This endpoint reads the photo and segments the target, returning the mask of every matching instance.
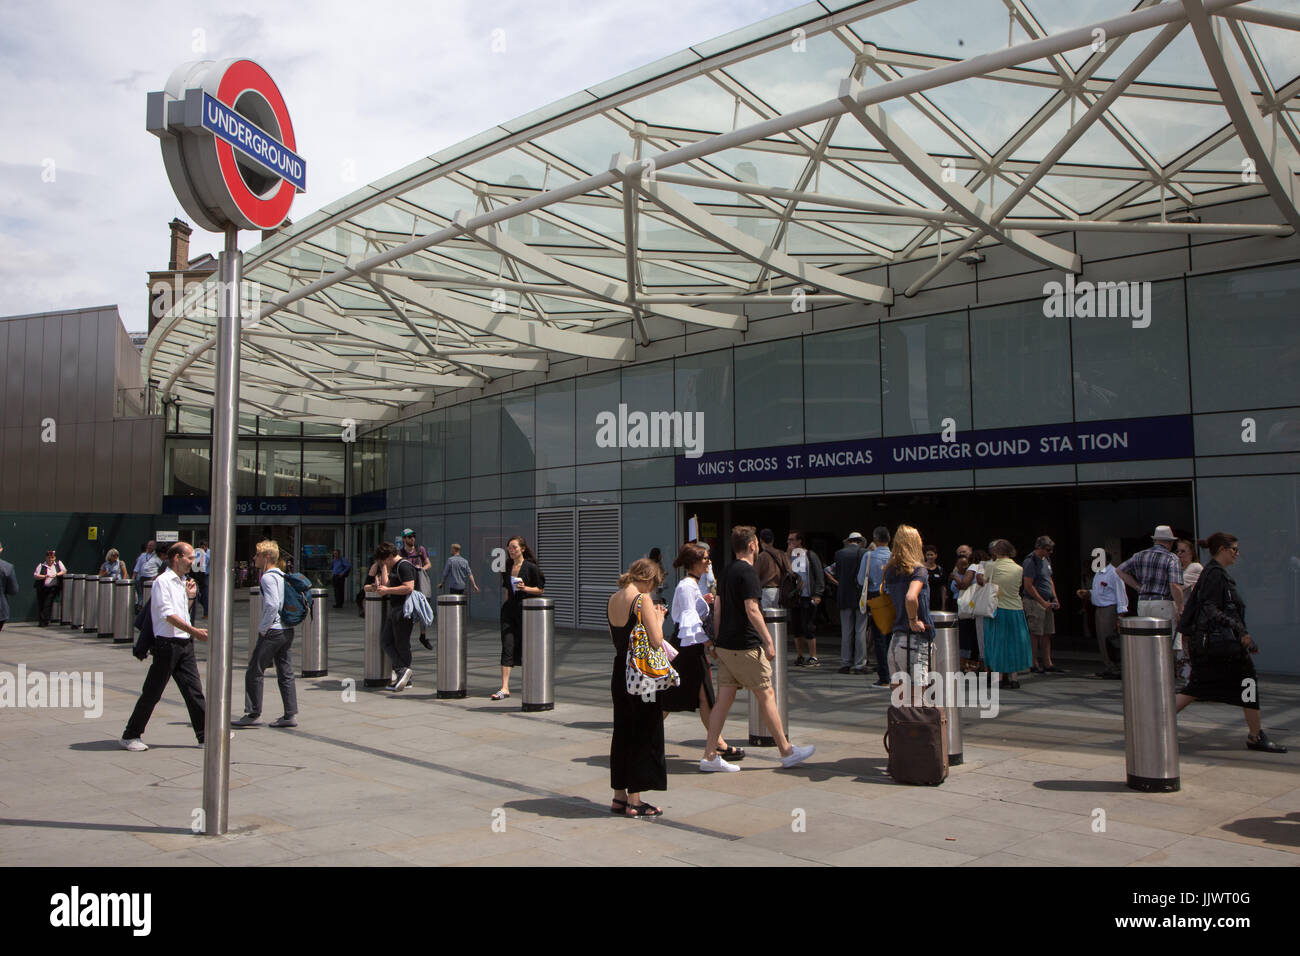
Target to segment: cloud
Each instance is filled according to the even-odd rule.
[[[116,302],[129,330],[147,327],[146,272],[166,266],[169,219],[185,216],[167,182],[157,140],[144,130],[145,92],[162,88],[173,67],[190,60],[247,57],[257,60],[276,78],[294,119],[298,151],[308,162],[308,193],[298,196],[290,216],[295,220],[419,159],[532,110],[677,51],[798,5],[790,0],[674,0],[648,5],[599,0],[583,2],[470,0],[273,3],[250,15],[230,0],[87,4],[16,0],[0,9],[0,197],[8,223],[0,250],[0,310],[9,315]],[[195,231],[190,254],[219,251],[220,238]],[[40,179],[50,162],[57,173],[53,183]],[[493,37],[504,38],[504,50],[493,52]],[[245,233],[243,247],[254,246],[257,236]]]

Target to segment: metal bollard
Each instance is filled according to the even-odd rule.
[[[1127,781],[1128,788],[1145,792],[1171,792],[1181,790],[1174,687],[1174,674],[1170,652],[1174,625],[1168,620],[1145,617],[1121,617],[1118,623],[1121,637]]]
[[[438,595],[437,602],[438,617],[437,624],[437,695],[438,699],[461,698],[467,697],[467,649],[466,632],[467,597],[462,594]]]
[[[260,587],[256,586],[249,588],[249,615],[248,658],[251,660],[258,638],[260,622],[263,610]]]
[[[105,577],[98,580],[97,588],[99,592],[98,603],[97,638],[111,638],[113,634],[113,621],[115,590],[113,578]]]
[[[387,687],[391,678],[391,665],[380,644],[385,607],[384,598],[371,592],[366,592],[364,602],[365,621],[364,626],[364,650],[363,654],[364,674],[364,687]]]
[[[81,629],[81,600],[84,588],[83,575],[70,573],[64,576],[64,588],[70,595],[69,625],[74,629]]]
[[[764,620],[772,639],[776,658],[771,662],[773,690],[782,727],[787,736],[790,732],[788,718],[787,644],[788,611],[784,608],[763,608]],[[752,692],[750,692],[748,730],[750,746],[776,746],[772,729],[767,726]]]
[[[97,575],[82,575],[84,582],[84,592],[82,622],[82,633],[98,633],[98,604],[99,592]]]
[[[134,642],[133,623],[135,618],[131,582],[124,580],[114,582],[113,623],[113,631],[112,636],[114,644]]]
[[[935,633],[931,663],[932,679],[937,681],[937,700],[947,711],[946,740],[949,766],[960,765],[963,761],[963,751],[961,713],[961,704],[958,700],[948,701],[948,695],[962,686],[966,676],[961,673],[958,616],[955,612],[931,611],[931,617],[934,623]],[[971,674],[978,681],[983,675]],[[976,699],[976,695],[967,695],[968,700]]]
[[[64,598],[65,588],[61,587],[57,589],[55,600],[52,605],[51,616],[51,623],[57,625],[62,625],[67,623],[65,613],[66,608]]]
[[[137,579],[140,585],[139,592],[139,604],[142,607],[151,600],[151,591],[156,575],[148,575],[142,574]]]
[[[310,592],[311,596],[311,615],[305,622],[305,632],[302,655],[303,678],[328,676],[328,614],[326,602],[327,588],[312,588]]]
[[[546,597],[530,597],[523,600],[522,654],[523,664],[523,688],[521,709],[525,712],[547,711],[554,709],[554,599]]]

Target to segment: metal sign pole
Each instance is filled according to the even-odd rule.
[[[209,646],[203,789],[204,834],[221,835],[228,831],[229,762],[230,754],[230,703],[232,690],[234,565],[234,477],[237,444],[239,357],[242,257],[238,247],[238,229],[229,226],[225,231],[225,247],[218,260],[219,294],[216,375],[212,448],[212,470],[209,579],[210,595]]]

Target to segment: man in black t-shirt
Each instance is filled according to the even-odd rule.
[[[412,677],[410,639],[414,621],[403,616],[403,608],[406,600],[415,588],[416,570],[411,562],[401,557],[394,545],[388,542],[382,542],[375,553],[375,562],[378,568],[377,583],[365,585],[365,589],[386,597],[386,605],[381,634],[381,647],[388,656],[394,667],[393,679],[387,689],[401,692],[410,682]]]
[[[705,753],[698,766],[705,772],[736,771],[740,768],[724,760],[718,752],[719,739],[728,712],[740,687],[750,690],[752,705],[758,705],[781,754],[783,767],[792,767],[808,758],[816,749],[811,745],[793,747],[784,734],[772,686],[770,661],[775,658],[776,649],[760,608],[762,590],[752,563],[759,550],[757,536],[752,526],[738,526],[732,529],[732,547],[736,560],[728,567],[719,583],[720,599],[715,603],[717,618],[717,636],[710,646],[718,664],[718,696],[710,716]]]

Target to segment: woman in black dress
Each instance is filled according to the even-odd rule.
[[[636,561],[618,581],[619,589],[608,599],[607,616],[615,652],[610,686],[614,713],[610,757],[611,788],[615,791],[610,812],[633,817],[661,816],[662,810],[641,801],[640,794],[647,790],[667,790],[662,708],[659,700],[645,701],[639,696],[627,693],[626,660],[631,636],[639,613],[652,647],[663,646],[661,607],[652,604],[651,594],[662,582],[662,571],[656,563],[644,558]]]
[[[502,650],[501,661],[501,684],[499,690],[491,696],[492,701],[509,698],[509,678],[512,667],[522,665],[523,631],[522,627],[523,601],[526,597],[540,597],[544,592],[545,578],[523,536],[513,536],[507,543],[507,569],[501,573],[501,584],[507,595],[500,612]]]
[[[1245,608],[1234,581],[1225,569],[1236,562],[1239,550],[1237,537],[1219,531],[1200,544],[1212,554],[1212,559],[1206,563],[1178,625],[1191,659],[1192,670],[1188,684],[1175,700],[1178,712],[1194,701],[1219,702],[1242,707],[1249,730],[1247,749],[1284,754],[1288,749],[1271,741],[1261,728],[1257,674],[1249,655],[1258,652],[1258,647],[1249,635],[1244,618]]]

